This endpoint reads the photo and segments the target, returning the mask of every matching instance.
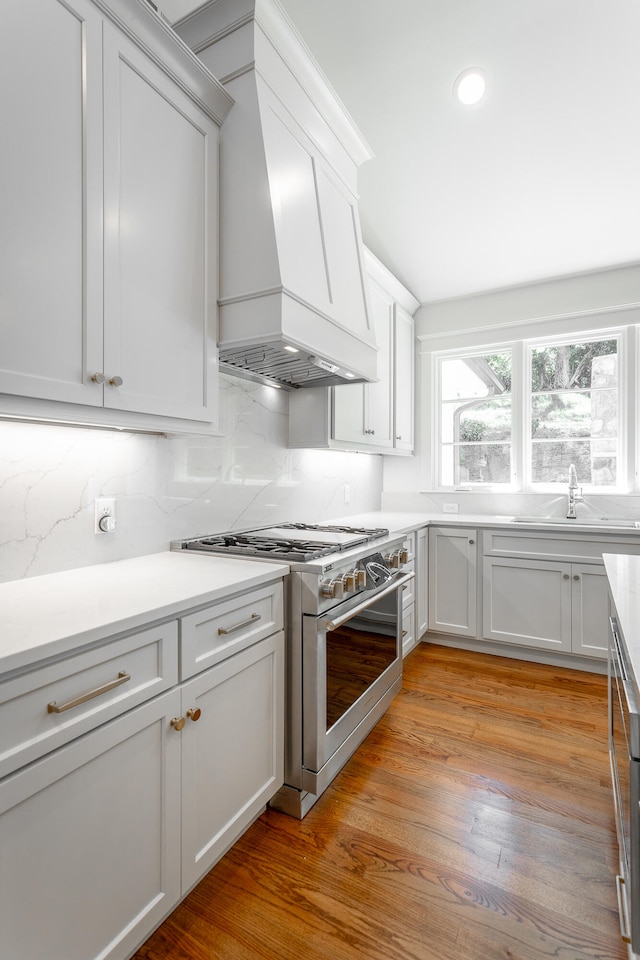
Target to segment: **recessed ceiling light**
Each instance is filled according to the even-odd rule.
[[[473,106],[479,103],[484,96],[486,85],[483,71],[477,68],[469,68],[461,73],[456,80],[454,84],[454,94],[458,101],[466,106]]]

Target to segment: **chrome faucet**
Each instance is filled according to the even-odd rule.
[[[585,502],[582,493],[582,488],[578,485],[575,465],[571,463],[569,470],[568,508],[567,519],[576,519],[577,517],[575,506],[579,502]]]

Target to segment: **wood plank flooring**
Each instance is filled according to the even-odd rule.
[[[405,661],[403,688],[386,714],[316,805],[301,822],[270,810],[263,815],[134,956],[139,960],[453,960],[626,960],[626,950],[620,938],[614,882],[617,860],[607,748],[606,680],[604,676],[422,644]]]

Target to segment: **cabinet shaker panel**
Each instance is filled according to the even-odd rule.
[[[177,902],[180,894],[180,736],[170,727],[170,718],[179,711],[180,695],[176,689],[104,725],[0,782],[0,957],[39,960],[116,960],[126,957]]]
[[[85,380],[85,370],[102,370],[102,246],[101,17],[88,0],[70,0],[64,3],[53,0],[7,0],[2,6],[3,28],[0,32],[0,103],[3,143],[0,193],[0,393],[96,405],[102,404],[102,388]]]
[[[216,263],[217,127],[175,83],[135,45],[105,24],[105,361],[105,407],[205,421],[214,419],[216,398],[212,352],[216,337],[215,270],[210,266]],[[123,383],[112,383],[115,376]]]

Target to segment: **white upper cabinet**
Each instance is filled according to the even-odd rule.
[[[0,223],[2,250],[0,350],[0,413],[155,429],[212,429],[216,419],[217,175],[218,127],[231,99],[156,14],[139,0],[112,0],[98,9],[90,0],[34,0],[28,4],[10,0],[0,46],[2,54],[2,103],[9,170],[0,185],[4,215]],[[29,69],[24,71],[20,36],[30,39]],[[116,14],[118,26],[104,15]]]
[[[396,451],[412,452],[414,445],[414,407],[415,385],[415,356],[414,323],[413,318],[396,302],[394,308],[394,417],[393,438]]]
[[[206,421],[215,420],[217,386],[213,353],[216,338],[215,275],[208,266],[216,261],[216,177],[217,127],[192,100],[129,40],[105,24],[105,330],[104,341],[105,407]],[[122,377],[120,387],[108,389],[112,376]]]
[[[102,285],[101,250],[102,133],[93,118],[100,115],[102,98],[101,50],[102,18],[89,0],[74,0],[66,4],[49,0],[12,0],[3,7],[3,28],[0,34],[0,99],[3,122],[3,173],[0,182],[0,233],[0,392],[92,405],[101,404],[102,388],[87,382],[87,370],[102,370]],[[28,41],[28,68],[24,63]]]
[[[414,445],[414,324],[412,314],[419,306],[418,302],[366,247],[364,251],[368,294],[377,347],[377,380],[373,382],[298,391],[290,396],[289,445],[293,447],[314,447],[358,450],[375,453],[408,455],[412,453]]]
[[[335,440],[371,446],[393,448],[393,397],[394,375],[393,365],[394,313],[394,301],[380,285],[372,281],[369,288],[371,308],[378,351],[377,382],[366,384],[357,384],[334,388],[333,401],[333,436]]]

